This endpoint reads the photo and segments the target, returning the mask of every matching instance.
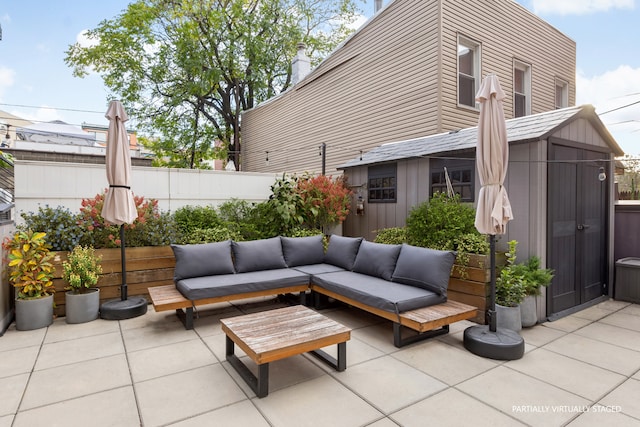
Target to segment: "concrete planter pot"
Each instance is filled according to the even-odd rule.
[[[25,331],[39,329],[51,325],[53,321],[53,294],[42,298],[32,299],[15,299],[16,328],[18,330]]]
[[[511,330],[516,332],[521,330],[522,328],[520,305],[513,307],[507,307],[496,304],[496,314],[497,318],[496,325],[498,328],[502,328]]]
[[[85,323],[97,319],[99,314],[100,300],[100,289],[96,288],[92,288],[81,294],[75,294],[71,291],[67,291],[65,295],[66,315],[66,323],[71,324]]]
[[[522,327],[531,327],[537,324],[538,318],[537,319],[536,302],[536,297],[531,295],[527,295],[524,299],[520,306],[521,314]]]

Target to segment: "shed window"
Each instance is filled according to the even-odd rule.
[[[446,176],[448,175],[453,191],[461,196],[461,201],[470,202],[474,202],[475,160],[452,160],[432,159],[430,164],[431,166],[430,196],[438,192],[447,193],[447,185]]]
[[[476,103],[475,98],[476,92],[479,87],[480,73],[480,44],[467,38],[462,36],[458,36],[458,104],[471,107],[476,108]]]
[[[369,203],[396,203],[396,176],[397,168],[395,162],[394,164],[390,164],[368,167],[368,185]]]
[[[568,83],[559,79],[556,79],[555,88],[555,108],[558,109],[568,107]]]

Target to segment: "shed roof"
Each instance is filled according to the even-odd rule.
[[[344,169],[359,166],[448,153],[467,150],[475,148],[477,144],[477,126],[454,131],[407,140],[383,144],[366,153],[357,159],[353,159],[337,168]],[[587,118],[613,150],[615,155],[619,156],[625,154],[596,114],[593,105],[582,105],[506,120],[507,137],[510,144],[530,142],[544,140],[559,129],[574,120],[580,118]]]

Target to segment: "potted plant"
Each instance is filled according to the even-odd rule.
[[[54,267],[50,261],[54,257],[50,252],[50,248],[45,239],[46,233],[28,230],[17,232],[3,243],[8,253],[9,280],[16,289],[15,302],[16,330],[31,330],[49,326],[53,321],[53,294],[55,290],[52,280],[54,273]]]
[[[509,251],[505,254],[506,258],[506,265],[502,269],[496,280],[496,306],[497,326],[515,331],[519,331],[522,327],[520,306],[526,295],[525,276],[526,278],[526,266],[523,264],[516,264],[516,253],[517,241],[513,240],[509,242]]]
[[[65,310],[67,323],[83,323],[97,319],[99,314],[100,292],[99,288],[94,287],[97,283],[102,272],[101,261],[101,257],[96,256],[93,247],[77,245],[68,255],[67,260],[62,263],[63,270],[62,277],[70,285],[66,288],[65,301],[66,305]]]
[[[521,304],[521,310],[522,326],[527,327],[534,326],[538,320],[536,310],[536,301],[535,297],[541,294],[541,288],[549,286],[554,276],[554,271],[550,269],[540,268],[540,259],[536,256],[531,256],[524,265],[524,283],[526,296]]]

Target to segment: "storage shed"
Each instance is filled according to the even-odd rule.
[[[507,250],[507,241],[518,240],[518,259],[522,261],[533,255],[540,256],[543,265],[556,270],[553,282],[544,296],[538,299],[538,314],[540,318],[552,318],[569,314],[612,294],[614,265],[613,254],[613,225],[614,157],[624,154],[590,105],[583,105],[507,120],[507,132],[510,145],[510,158],[506,183],[515,219],[508,224],[506,234],[497,238],[497,250]],[[428,199],[435,191],[446,191],[446,175],[465,201],[475,203],[480,188],[475,166],[475,149],[477,141],[477,126],[452,132],[384,144],[340,166],[354,191],[354,206],[360,199],[364,209],[357,216],[355,208],[343,225],[343,234],[351,236],[361,236],[373,240],[378,229],[405,225],[406,218],[412,207]]]

